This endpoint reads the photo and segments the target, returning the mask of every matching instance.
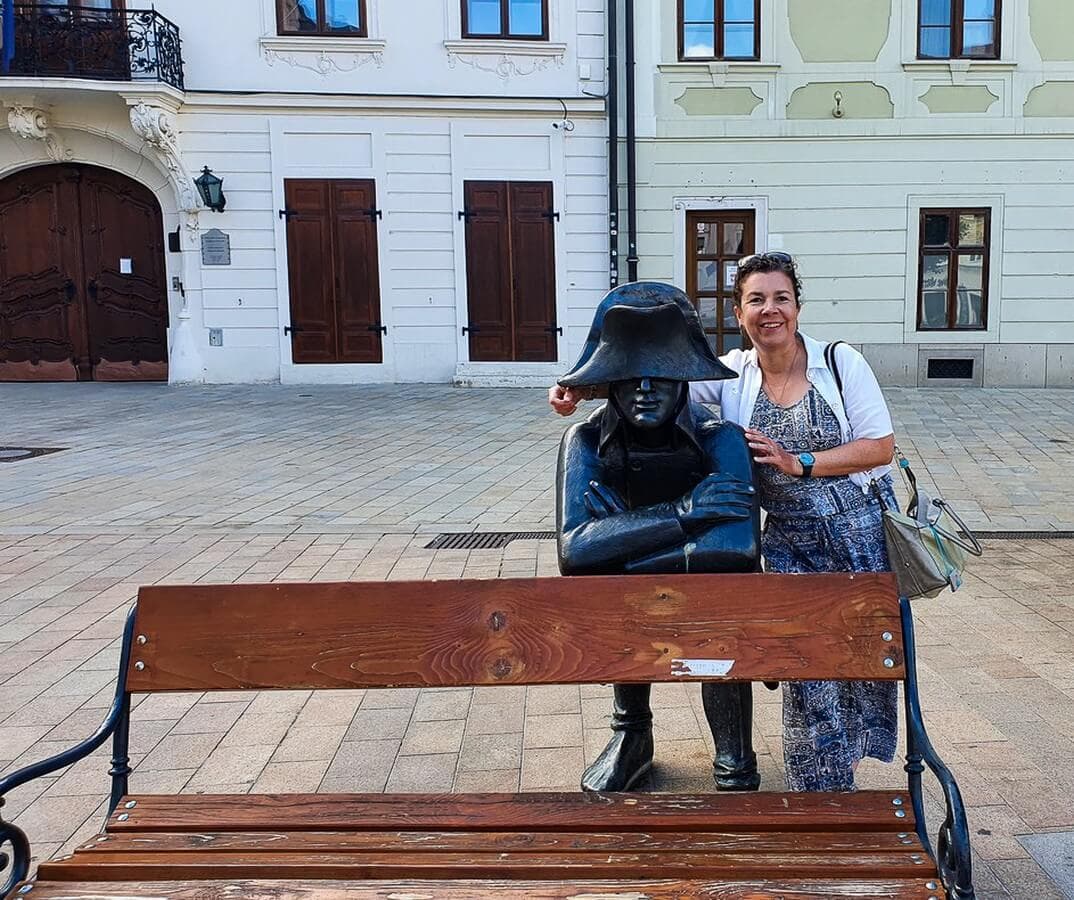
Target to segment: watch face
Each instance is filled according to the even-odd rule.
[[[811,466],[815,464],[815,458],[813,454],[809,452],[804,452],[798,455],[799,461],[804,465]]]

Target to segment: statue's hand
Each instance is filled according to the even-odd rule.
[[[755,500],[755,489],[752,484],[727,473],[718,473],[707,476],[687,494],[674,503],[676,512],[684,526],[701,526],[723,521],[734,521],[747,519],[751,514]]]
[[[590,481],[590,490],[584,494],[584,503],[591,516],[598,519],[606,518],[611,515],[628,511],[628,507],[616,491],[596,481]]]

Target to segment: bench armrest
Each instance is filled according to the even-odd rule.
[[[916,815],[918,834],[927,849],[932,850],[924,814],[921,777],[926,765],[939,781],[945,800],[946,816],[938,831],[934,855],[945,887],[951,900],[974,900],[975,894],[972,882],[972,861],[968,823],[961,793],[953,774],[933,747],[926,731],[921,711],[916,672],[916,653],[910,602],[902,597],[900,604],[903,627],[907,677],[905,688],[907,731],[907,753],[905,769],[909,777],[909,788]]]
[[[127,792],[127,777],[130,773],[128,751],[130,697],[126,690],[126,676],[130,657],[136,605],[129,611],[124,627],[119,669],[114,698],[104,721],[91,736],[68,750],[20,769],[0,779],[0,848],[7,844],[12,846],[12,855],[0,852],[0,876],[10,866],[10,870],[0,883],[0,900],[8,895],[17,883],[25,879],[29,869],[30,849],[27,837],[21,829],[1,817],[4,799],[11,791],[31,781],[59,770],[87,756],[104,744],[109,737],[114,737],[112,765],[109,772],[113,780],[110,815],[121,797]]]

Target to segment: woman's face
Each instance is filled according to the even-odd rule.
[[[749,274],[742,285],[741,305],[733,307],[740,326],[744,328],[752,344],[761,349],[777,349],[793,344],[798,325],[798,307],[791,279],[781,271]]]

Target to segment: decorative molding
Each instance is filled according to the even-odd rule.
[[[383,67],[386,41],[363,38],[320,38],[296,36],[262,37],[260,44],[265,60],[270,67],[280,62],[295,68],[312,71],[324,78],[333,73],[350,73],[371,62],[378,68]]]
[[[65,158],[65,152],[53,129],[48,113],[40,107],[14,103],[8,112],[8,128],[18,137],[28,140],[40,141],[44,144],[49,158],[58,162]]]
[[[566,43],[552,43],[543,41],[487,40],[445,40],[449,66],[454,69],[459,62],[474,69],[495,74],[505,82],[517,77],[526,77],[548,69],[554,64],[558,69],[564,65],[567,48]]]
[[[1017,71],[1018,62],[1007,60],[946,59],[931,60],[906,60],[902,64],[903,70],[912,74],[922,74],[936,76],[947,75],[952,85],[966,85],[969,76],[992,75]]]
[[[189,214],[187,223],[188,236],[196,235],[198,230],[198,213],[203,207],[191,176],[182,160],[174,118],[174,109],[148,102],[144,99],[132,99],[129,114],[132,128],[136,135],[152,148],[159,162],[170,176],[176,195],[179,209]]]

